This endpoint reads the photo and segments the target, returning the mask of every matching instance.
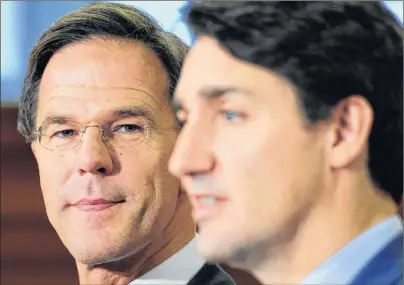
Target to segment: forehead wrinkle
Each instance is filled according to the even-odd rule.
[[[95,107],[91,109],[99,109],[102,113],[102,111],[106,111],[107,112],[111,110],[130,108],[140,108],[145,107],[154,113],[154,109],[152,105],[149,103],[143,100],[136,98],[124,98],[120,97],[119,99],[127,99],[116,104],[115,103],[117,99],[107,100],[104,102],[109,104],[107,106],[97,105],[93,105],[94,101],[88,99],[74,98],[73,96],[73,99],[79,99],[77,100],[87,101],[87,102],[79,104],[79,106],[83,106],[83,108],[87,111],[93,107]],[[54,112],[51,107],[49,112]],[[53,98],[54,100],[59,99],[57,98]],[[62,107],[57,109],[62,110]]]
[[[110,86],[110,87],[91,86],[87,85],[61,85],[57,86],[53,86],[52,90],[58,87],[84,88],[100,89],[105,90],[120,90],[133,91],[138,92],[144,94],[154,102],[156,106],[160,106],[162,104],[159,104],[158,100],[153,95],[146,91],[142,89],[131,87]],[[48,103],[53,100],[61,98],[69,98],[81,100],[85,101],[90,100],[94,100],[91,98],[84,98],[73,96],[61,95],[55,94],[50,96],[44,103]],[[155,109],[151,104],[139,98],[130,97],[114,96],[110,96],[107,101],[109,101],[117,99],[124,99],[139,100],[153,110]],[[99,99],[104,99],[102,94],[101,96],[96,98],[96,100]],[[48,92],[52,91],[50,89],[49,88]]]

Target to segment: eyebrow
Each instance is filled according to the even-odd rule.
[[[64,123],[67,121],[72,120],[72,118],[68,116],[64,115],[59,115],[51,113],[47,113],[41,123],[41,125],[52,122],[63,123]]]
[[[219,87],[215,86],[213,87],[205,87],[201,89],[198,93],[199,96],[209,101],[221,98],[230,94],[234,94],[243,95],[251,94],[252,92],[246,89],[231,86]],[[175,96],[172,104],[175,111],[176,112],[183,110],[183,106],[180,100],[176,97]]]
[[[153,116],[152,112],[145,108],[137,106],[132,106],[130,107],[122,107],[114,109],[113,108],[112,114],[114,118],[134,117],[143,117],[145,118],[153,121],[154,116]]]
[[[146,119],[152,126],[155,125],[155,120],[154,116],[152,112],[146,108],[139,106],[132,106],[128,107],[121,107],[115,108],[108,112],[112,112],[112,117],[114,120],[122,118],[135,117],[141,117]],[[63,115],[55,114],[50,112],[46,114],[44,119],[41,124],[52,122],[64,123],[67,121],[75,121],[74,116],[67,115]]]

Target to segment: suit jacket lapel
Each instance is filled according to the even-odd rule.
[[[236,284],[232,278],[222,269],[217,265],[205,263],[204,265],[193,278],[189,281],[188,285],[236,285]]]

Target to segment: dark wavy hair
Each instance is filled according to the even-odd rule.
[[[361,95],[370,103],[374,112],[374,120],[369,139],[369,167],[373,182],[390,195],[397,202],[401,201],[403,190],[403,35],[403,28],[386,8],[380,2],[346,1],[192,1],[184,16],[195,36],[207,35],[214,38],[232,55],[244,61],[264,67],[284,76],[296,87],[302,108],[309,122],[314,123],[327,117],[340,100],[352,95]]]

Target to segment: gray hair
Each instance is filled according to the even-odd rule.
[[[65,46],[99,36],[103,38],[141,41],[158,55],[168,74],[169,82],[169,97],[171,101],[185,55],[189,49],[188,45],[172,33],[164,31],[157,21],[146,13],[131,6],[117,3],[96,3],[85,6],[66,15],[58,20],[47,30],[40,37],[30,53],[28,65],[23,87],[19,103],[19,109],[17,123],[17,129],[27,142],[31,142],[35,139],[36,117],[39,85],[46,66],[53,55]]]

